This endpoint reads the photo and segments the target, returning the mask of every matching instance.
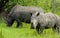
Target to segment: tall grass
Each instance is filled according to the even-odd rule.
[[[0,25],[1,29],[0,27],[0,38],[60,38],[60,35],[56,32],[55,34],[50,27],[50,29],[45,29],[42,34],[43,35],[39,35],[34,28],[34,30],[32,29],[30,29],[30,24],[24,23],[23,24],[23,28],[18,27],[20,28],[16,28],[16,22],[14,23],[12,27],[7,27],[5,23],[1,22]]]

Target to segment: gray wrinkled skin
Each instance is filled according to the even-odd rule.
[[[17,5],[13,7],[7,17],[4,18],[5,22],[7,25],[8,26],[12,26],[13,23],[16,19],[17,25],[17,27],[22,26],[22,25],[21,21],[22,22],[30,23],[31,17],[31,15],[35,13],[37,11],[41,13],[44,13],[44,10],[42,8],[38,7],[34,7],[30,6],[32,7],[28,6],[23,6]]]
[[[32,30],[34,27],[37,31],[37,32],[41,34],[42,33],[44,29],[52,28],[54,32],[55,31],[57,27],[58,31],[59,34],[60,32],[60,16],[59,18],[56,14],[50,13],[40,13],[36,12],[38,13],[33,14],[31,18],[31,26]]]

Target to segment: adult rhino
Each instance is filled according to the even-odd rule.
[[[30,23],[31,17],[31,15],[35,13],[37,11],[41,13],[44,13],[44,10],[42,8],[38,7],[27,6],[23,6],[17,5],[13,7],[10,12],[7,16],[7,17],[4,18],[4,20],[7,25],[8,26],[12,26],[13,22],[16,21],[17,22],[17,26],[15,27],[17,27],[21,26],[22,28],[22,22]]]
[[[52,28],[55,33],[57,27],[58,30],[58,33],[60,33],[60,17],[55,14],[51,13],[47,13],[43,14],[45,13],[40,13],[36,12],[36,13],[32,15],[31,20],[31,29],[36,29],[39,34],[43,34],[42,33],[44,29]]]

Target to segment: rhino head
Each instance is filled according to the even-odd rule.
[[[38,12],[36,12],[36,13],[32,15],[31,20],[31,29],[35,29],[37,27],[38,21],[38,17],[40,13]]]
[[[7,26],[11,26],[12,24],[12,19],[8,16],[3,18],[2,19]]]

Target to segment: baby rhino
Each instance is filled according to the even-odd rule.
[[[60,32],[60,17],[55,14],[51,13],[40,13],[36,12],[36,13],[32,15],[31,20],[31,29],[36,29],[39,34],[41,34],[42,33],[44,29],[52,28],[54,30],[52,31],[56,31],[56,27],[57,28],[59,34]]]

